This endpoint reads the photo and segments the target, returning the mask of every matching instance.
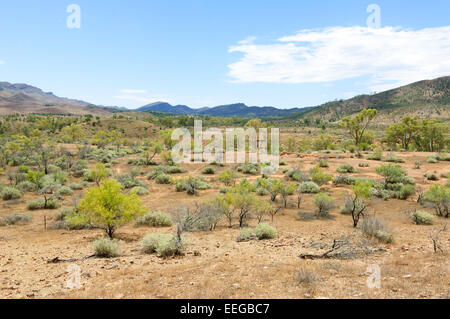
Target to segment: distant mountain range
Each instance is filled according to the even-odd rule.
[[[112,112],[112,109],[107,107],[97,106],[90,103],[78,100],[58,97],[51,92],[44,92],[40,89],[26,84],[13,84],[6,82],[0,82],[0,114],[23,113],[40,113],[63,114],[106,114]]]
[[[264,107],[250,106],[240,103],[211,107],[207,107],[196,109],[191,108],[185,105],[178,105],[172,106],[171,104],[164,102],[155,102],[157,103],[152,103],[139,108],[135,111],[153,111],[178,114],[189,114],[206,115],[217,116],[234,117],[232,116],[241,117],[285,117],[299,112],[303,109],[298,108],[288,109],[280,109],[268,106]]]
[[[90,114],[99,115],[122,111],[158,112],[175,114],[248,117],[271,118],[282,118],[290,120],[298,120],[304,118],[316,119],[318,118],[332,122],[337,121],[344,116],[350,115],[358,112],[364,108],[375,108],[379,110],[378,120],[389,122],[396,121],[405,115],[416,115],[422,118],[438,118],[446,120],[450,120],[450,76],[427,80],[417,82],[391,90],[371,95],[361,95],[350,99],[333,101],[314,107],[283,109],[268,106],[262,107],[250,106],[240,103],[194,109],[185,105],[174,105],[164,102],[158,102],[146,105],[135,110],[130,110],[124,107],[95,105],[84,101],[59,97],[50,92],[44,92],[40,89],[26,84],[13,84],[6,82],[0,82],[0,114],[23,113],[76,114]]]

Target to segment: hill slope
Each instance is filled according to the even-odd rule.
[[[358,112],[364,108],[374,108],[379,111],[378,120],[386,122],[393,122],[406,115],[416,115],[421,118],[429,118],[450,119],[450,76],[430,80],[426,80],[413,83],[402,87],[371,95],[362,95],[354,97],[350,99],[330,102],[326,103],[302,113],[298,113],[290,117],[294,119],[301,118],[320,118],[325,120],[336,121],[345,116],[353,114]]]
[[[107,114],[113,111],[113,109],[96,106],[87,102],[71,99],[59,97],[50,92],[44,92],[40,89],[26,84],[13,84],[6,82],[0,82],[0,114],[23,113],[41,113],[64,114]]]

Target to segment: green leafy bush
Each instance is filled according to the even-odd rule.
[[[329,166],[328,161],[324,159],[320,159],[317,165],[322,168],[328,168]]]
[[[322,185],[326,184],[330,181],[332,180],[333,176],[330,174],[324,173],[320,168],[316,166],[316,167],[312,169],[311,177],[313,182],[314,182],[318,185]]]
[[[423,194],[423,201],[426,202],[432,203],[438,216],[444,217],[448,218],[450,213],[450,188],[442,185],[434,184]]]

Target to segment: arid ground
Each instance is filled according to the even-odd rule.
[[[301,253],[324,251],[336,239],[345,237],[357,240],[366,240],[358,228],[353,228],[350,216],[338,213],[348,186],[335,186],[330,182],[321,189],[332,194],[337,200],[331,219],[299,220],[294,194],[289,199],[289,205],[277,215],[272,223],[268,215],[264,219],[277,229],[277,238],[269,240],[236,242],[239,232],[237,226],[229,229],[223,220],[213,232],[185,233],[189,245],[184,255],[165,259],[157,256],[142,253],[140,241],[146,234],[154,232],[174,233],[177,227],[137,227],[133,222],[119,229],[116,235],[121,241],[119,257],[105,259],[92,257],[92,241],[104,236],[103,230],[44,230],[44,219],[48,227],[53,223],[53,212],[48,210],[32,211],[32,223],[22,226],[6,226],[0,228],[0,297],[5,298],[450,298],[449,258],[450,238],[448,229],[441,233],[439,240],[444,252],[434,253],[431,236],[448,220],[436,216],[433,226],[414,225],[409,218],[410,213],[418,208],[433,213],[432,208],[423,208],[417,201],[417,195],[405,200],[372,199],[367,211],[368,215],[375,215],[387,222],[394,235],[394,241],[390,244],[371,243],[379,250],[366,256],[349,259],[323,259],[307,260],[299,258]],[[140,197],[149,209],[170,213],[172,209],[208,199],[218,194],[220,184],[213,175],[204,175],[213,187],[192,197],[184,192],[174,192],[174,185],[159,185],[141,176],[151,193]],[[281,166],[277,176],[283,180],[282,168],[300,166],[306,170],[314,166],[319,158],[328,158],[329,168],[323,169],[335,175],[337,166],[346,163],[358,168],[358,173],[350,175],[381,179],[373,170],[384,162],[349,157],[350,153],[340,154],[339,158],[334,154],[313,153],[304,155],[284,154],[281,159],[287,162],[287,166]],[[394,153],[407,161],[401,165],[416,182],[416,186],[426,189],[433,183],[445,183],[445,177],[436,182],[427,181],[423,176],[426,172],[446,173],[450,171],[450,162],[426,163],[427,153]],[[11,203],[4,201],[0,209],[0,218],[16,213],[26,213],[26,201],[37,196],[29,193],[17,201]],[[81,268],[81,289],[68,289],[67,283],[72,263]],[[369,288],[367,282],[371,272],[369,266],[376,264],[380,270],[380,288]],[[182,164],[187,171],[179,176],[201,175],[201,169],[208,164]],[[133,167],[126,164],[128,158],[120,158],[119,163],[110,168],[115,173],[125,173]],[[300,211],[315,212],[310,195],[305,195]],[[67,196],[62,206],[72,206],[72,197]],[[423,163],[420,169],[413,169],[416,160]],[[369,168],[357,167],[360,162],[368,162]],[[63,261],[55,263],[49,262],[56,257]],[[230,166],[218,168],[217,174]],[[258,176],[241,176],[253,180]],[[257,224],[256,220],[249,220],[250,225]],[[144,167],[146,173],[154,167]],[[9,182],[2,175],[4,185]]]

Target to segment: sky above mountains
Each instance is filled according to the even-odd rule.
[[[266,1],[250,0],[244,1],[174,0],[128,1],[28,1],[18,0],[3,3],[0,12],[0,81],[27,83],[62,96],[84,100],[95,104],[126,106],[132,108],[157,101],[200,107],[242,102],[248,105],[271,106],[286,108],[316,105],[338,98],[348,98],[358,94],[384,90],[424,79],[429,79],[450,74],[450,30],[449,23],[450,2],[445,0],[428,1],[300,1]],[[80,9],[80,28],[68,28],[78,21],[77,10],[66,11],[71,3]],[[371,11],[367,12],[369,4],[378,4]]]

